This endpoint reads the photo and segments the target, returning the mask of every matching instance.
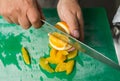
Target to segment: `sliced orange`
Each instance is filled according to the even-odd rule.
[[[77,50],[75,50],[71,51],[67,56],[67,59],[72,59],[76,57],[77,55]]]
[[[45,58],[41,57],[40,60],[39,65],[40,63],[41,68],[47,71],[48,72],[53,73],[54,71],[49,65],[47,60]]]
[[[69,54],[68,51],[64,50],[62,50],[60,51],[62,55],[68,55]]]
[[[60,50],[67,50],[71,48],[72,46],[68,44],[69,40],[69,38],[62,34],[55,32],[47,34],[49,35],[49,42],[51,46],[55,49]]]
[[[57,50],[53,48],[51,48],[50,53],[50,57],[55,58],[58,51],[59,50]]]
[[[62,31],[67,33],[70,34],[69,27],[66,22],[62,21],[57,23],[56,23],[55,27]]]
[[[53,48],[51,48],[50,53],[50,57],[47,57],[46,59],[49,63],[53,64],[57,64],[59,62],[56,62],[56,55],[58,51],[59,50],[57,50]]]
[[[30,57],[28,51],[27,52],[26,48],[22,47],[21,52],[22,50],[22,55],[23,59],[26,64],[30,64],[31,62],[30,61]]]
[[[66,65],[66,72],[67,76],[69,74],[73,71],[74,64],[74,60],[71,60],[67,62]]]
[[[67,59],[65,55],[64,56],[62,51],[58,51],[56,55],[55,61],[56,59],[57,64],[63,62]]]
[[[74,64],[74,60],[71,60],[67,62],[62,62],[57,65],[55,69],[55,72],[61,72],[66,71],[66,74],[69,75],[73,70]]]
[[[63,51],[59,50],[59,51],[54,49],[53,47],[50,51],[50,57],[47,57],[46,59],[49,63],[53,64],[57,64],[61,62],[63,62],[67,59],[66,56],[68,53],[67,51]]]
[[[66,71],[66,63],[62,62],[58,64],[57,65],[55,69],[55,72],[61,72]]]

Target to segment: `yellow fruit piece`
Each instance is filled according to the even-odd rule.
[[[64,62],[59,63],[56,67],[55,70],[55,72],[61,72],[66,71],[66,73],[67,75],[71,73],[73,69],[74,64],[74,60],[71,60],[66,63]]]
[[[48,62],[45,58],[41,57],[40,60],[39,65],[40,63],[41,68],[47,71],[48,72],[53,73],[55,71],[50,67]]]
[[[74,65],[74,60],[71,60],[67,62],[66,65],[66,73],[67,75],[71,73],[73,69]]]
[[[62,34],[55,32],[47,34],[49,35],[49,42],[51,46],[57,50],[67,50],[71,48],[72,46],[68,44],[69,40],[69,38]]]
[[[50,53],[50,57],[55,58],[58,51],[59,50],[57,50],[53,48],[51,48]]]
[[[66,59],[66,55],[69,53],[67,51],[63,51],[59,50],[59,51],[53,48],[50,50],[50,57],[46,58],[47,61],[52,64],[57,64],[61,62],[64,62]]]
[[[22,55],[23,59],[26,64],[30,64],[30,57],[27,51],[23,46],[21,50],[22,51]]]
[[[55,72],[61,72],[66,71],[66,63],[61,62],[61,63],[58,64],[55,69]]]
[[[58,51],[59,50],[53,49],[55,48],[51,48],[50,53],[50,57],[46,58],[47,61],[52,64],[57,64],[55,60],[56,59],[56,55]]]
[[[63,55],[68,55],[69,54],[68,51],[64,50],[62,50],[59,52]]]
[[[70,34],[69,26],[68,26],[66,22],[63,21],[61,22],[56,23],[55,27],[62,31],[67,33]]]
[[[68,58],[65,57],[67,56],[62,54],[63,52],[62,51],[58,51],[56,55],[56,56],[55,60],[57,64],[63,62]]]
[[[71,59],[76,57],[78,52],[76,51],[78,50],[74,50],[72,51],[67,55],[67,59]]]
[[[46,60],[51,64],[57,64],[58,62],[53,58],[51,57],[46,58]]]

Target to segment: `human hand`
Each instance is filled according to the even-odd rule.
[[[84,30],[83,25],[84,27],[83,21],[81,9],[79,5],[77,0],[59,0],[57,7],[59,18],[60,16],[61,21],[65,21],[68,25],[70,28],[69,27],[71,35],[76,38],[81,40],[82,42],[84,38]]]
[[[2,15],[7,21],[11,23],[15,23],[21,25],[24,29],[28,29],[31,25],[35,27],[35,28],[39,28],[43,23],[39,20],[41,19],[44,19],[44,17],[41,11],[41,9],[39,5],[37,4],[37,0],[0,0],[0,15]]]

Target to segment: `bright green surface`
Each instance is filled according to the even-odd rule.
[[[42,29],[37,29],[31,28],[28,30],[24,30],[20,27],[16,25],[12,24],[9,24],[2,19],[2,17],[0,17],[0,81],[107,81],[120,81],[120,71],[118,71],[94,59],[84,54],[80,53],[76,59],[76,64],[73,72],[69,75],[68,76],[63,73],[56,73],[50,74],[43,70],[39,67],[39,59],[41,56],[45,56],[49,55],[48,38],[47,34],[44,30],[45,27],[40,28]],[[113,45],[113,43],[107,19],[104,9],[98,8],[94,8],[96,9],[83,9],[83,13],[85,22],[85,43],[102,53],[104,54],[113,60],[117,62],[117,60],[115,52]],[[44,11],[47,21],[53,24],[60,20],[59,19],[57,15],[57,13],[55,9],[45,9],[42,11]],[[21,47],[24,46],[28,49],[31,57],[31,65],[29,66],[25,64],[22,58],[21,53]]]

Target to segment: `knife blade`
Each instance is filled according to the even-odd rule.
[[[70,35],[59,30],[55,27],[46,21],[45,20],[41,20],[44,24],[45,26],[46,24],[46,28],[44,28],[44,32],[45,31],[49,32],[47,33],[52,32],[57,32],[62,34],[68,37],[70,40],[69,42],[60,38],[59,39],[70,44],[71,45],[81,52],[81,51],[85,54],[86,54],[91,57],[99,61],[112,67],[118,70],[120,70],[120,65],[116,63],[109,58],[105,56],[103,56],[105,55],[101,53],[87,45],[80,41],[71,36]],[[50,33],[51,35],[53,34],[51,33]],[[76,42],[77,44],[78,45],[75,44]]]

